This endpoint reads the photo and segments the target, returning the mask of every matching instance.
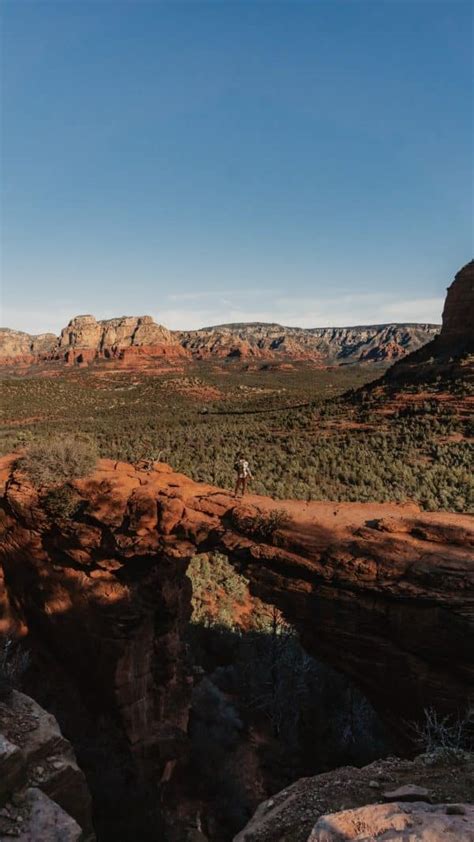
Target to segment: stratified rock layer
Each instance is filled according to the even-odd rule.
[[[394,324],[352,327],[307,329],[262,323],[249,323],[211,327],[177,334],[185,348],[197,359],[245,359],[252,358],[270,360],[274,359],[307,360],[324,365],[352,362],[389,362],[399,359],[432,339],[438,333],[438,326],[429,324]]]
[[[0,328],[0,365],[5,366],[11,365],[18,366],[28,366],[33,364],[41,359],[47,359],[53,352],[57,344],[57,337],[53,334],[49,334],[31,335],[26,333],[5,328]]]
[[[122,317],[98,322],[93,315],[82,315],[74,317],[63,330],[58,338],[51,334],[33,336],[5,329],[0,332],[0,365],[6,366],[17,365],[28,366],[35,363],[65,362],[70,365],[87,365],[98,360],[113,360],[118,364],[133,367],[142,367],[145,361],[157,358],[165,358],[170,361],[188,357],[187,353],[173,335],[164,327],[155,323],[151,316],[131,317]]]
[[[418,364],[435,357],[472,352],[474,347],[474,262],[472,261],[458,272],[449,288],[444,310],[442,329],[432,324],[388,324],[365,326],[306,329],[265,323],[244,323],[221,325],[193,331],[170,331],[154,322],[151,316],[131,317],[127,316],[99,321],[92,315],[75,316],[56,339],[51,333],[34,336],[7,329],[0,329],[0,365],[7,366],[59,360],[72,364],[85,365],[100,359],[119,360],[132,367],[143,364],[143,356],[204,360],[209,359],[250,359],[310,361],[322,365],[352,362],[369,363],[401,363],[393,371],[400,373],[405,360]]]
[[[73,317],[57,339],[53,334],[34,336],[7,329],[0,330],[0,366],[26,367],[36,363],[62,362],[82,366],[101,360],[108,360],[125,366],[136,367],[144,364],[144,358],[163,357],[172,360],[278,360],[307,361],[321,365],[355,362],[370,363],[385,363],[397,360],[431,340],[438,333],[438,326],[427,324],[395,324],[341,328],[303,329],[263,323],[221,326],[186,332],[172,332],[154,322],[151,316],[115,318],[98,322],[92,314]]]
[[[151,316],[114,318],[108,320],[98,321],[91,315],[74,317],[62,331],[58,343],[59,351],[82,350],[86,349],[100,352],[108,348],[121,348],[147,346],[158,346],[164,344],[177,345],[169,330],[155,323]]]

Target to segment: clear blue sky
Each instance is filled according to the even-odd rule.
[[[3,106],[2,110],[3,194],[3,325],[35,332],[58,329],[74,314],[91,312],[99,318],[147,312],[170,327],[192,327],[225,321],[261,319],[308,326],[412,320],[439,320],[445,291],[455,271],[472,257],[472,5],[462,0],[366,0],[158,2],[6,0],[3,5]]]

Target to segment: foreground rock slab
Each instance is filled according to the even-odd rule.
[[[432,807],[443,803],[441,814],[447,827],[451,820],[468,818],[469,842],[473,842],[472,809],[464,806],[474,801],[474,755],[457,751],[438,751],[417,757],[414,761],[392,758],[375,762],[363,768],[344,767],[312,777],[301,779],[261,804],[248,824],[235,838],[234,842],[308,842],[308,836],[314,842],[348,842],[352,840],[368,842],[374,838],[379,842],[392,839],[392,835],[358,836],[349,835],[350,824],[336,836],[310,836],[317,828],[327,830],[327,824],[318,827],[319,820],[329,814],[346,815],[369,809],[368,805],[377,805],[380,809],[380,817],[394,816],[393,809],[401,816],[408,816],[411,807],[427,811],[426,815],[437,815],[429,813]],[[384,799],[381,791],[409,785],[424,787],[429,790],[435,804],[416,802],[378,803]],[[405,836],[402,842],[414,842],[419,838],[431,842],[438,842],[438,837]],[[453,842],[456,837],[445,836],[446,841]],[[367,822],[360,825],[361,834],[367,826]],[[462,821],[459,827],[466,828],[466,822]]]
[[[378,842],[391,840],[403,842],[466,842],[474,842],[474,807],[470,805],[458,805],[458,812],[453,814],[446,805],[428,805],[424,803],[395,803],[388,805],[372,805],[325,816],[319,819],[309,837],[308,842]]]

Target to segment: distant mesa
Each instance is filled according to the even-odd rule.
[[[145,367],[158,359],[171,365],[193,361],[253,361],[260,363],[276,362],[280,365],[301,361],[321,366],[354,363],[391,363],[424,346],[438,334],[439,326],[432,324],[393,324],[339,328],[322,328],[308,329],[261,323],[233,324],[190,331],[171,331],[156,322],[149,315],[137,317],[126,316],[100,321],[92,315],[80,315],[71,319],[58,337],[50,333],[34,335],[5,328],[0,329],[0,366],[20,372],[38,364],[62,363],[71,366],[85,366],[105,360],[124,367]]]
[[[424,345],[436,336],[440,327],[432,324],[395,324],[334,328],[320,328],[308,329],[261,323],[223,325],[179,333],[182,344],[195,359],[202,360],[217,358],[223,359],[252,358],[266,360],[307,361],[322,365],[335,365],[360,362],[375,363],[391,362]]]

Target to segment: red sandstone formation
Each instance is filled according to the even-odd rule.
[[[438,329],[437,325],[418,324],[396,324],[339,328],[324,328],[308,329],[261,323],[219,325],[194,331],[182,332],[177,334],[184,347],[189,350],[195,359],[249,359],[309,361],[319,364],[332,364],[344,362],[388,362],[401,357],[423,345],[436,335]]]
[[[187,359],[188,354],[172,334],[164,327],[155,323],[151,316],[127,317],[98,321],[91,315],[73,317],[58,339],[52,333],[36,337],[4,329],[0,333],[0,364],[4,367],[16,367],[25,368],[37,363],[61,362],[70,365],[86,366],[100,360],[109,360],[120,366],[129,368],[144,367],[158,359],[171,361]]]
[[[9,368],[18,373],[27,370],[33,365],[41,363],[50,371],[54,370],[52,363],[85,366],[101,360],[125,367],[143,367],[162,357],[169,361],[190,359],[201,360],[280,360],[307,361],[317,365],[337,364],[343,362],[387,362],[401,357],[423,345],[437,334],[437,325],[395,324],[366,327],[306,329],[267,324],[229,325],[187,332],[171,332],[154,322],[150,316],[126,317],[100,321],[89,315],[74,317],[58,338],[51,334],[34,336],[6,329],[0,330],[0,366]]]
[[[37,355],[46,354],[52,351],[57,341],[57,337],[50,333],[33,336],[26,333],[5,328],[0,328],[0,342],[1,356],[13,359],[24,357],[30,357],[34,359]]]
[[[474,339],[474,260],[472,260],[457,273],[453,282],[449,288],[444,307],[442,321],[442,328],[440,336],[441,342],[462,343],[466,342],[472,346]]]

